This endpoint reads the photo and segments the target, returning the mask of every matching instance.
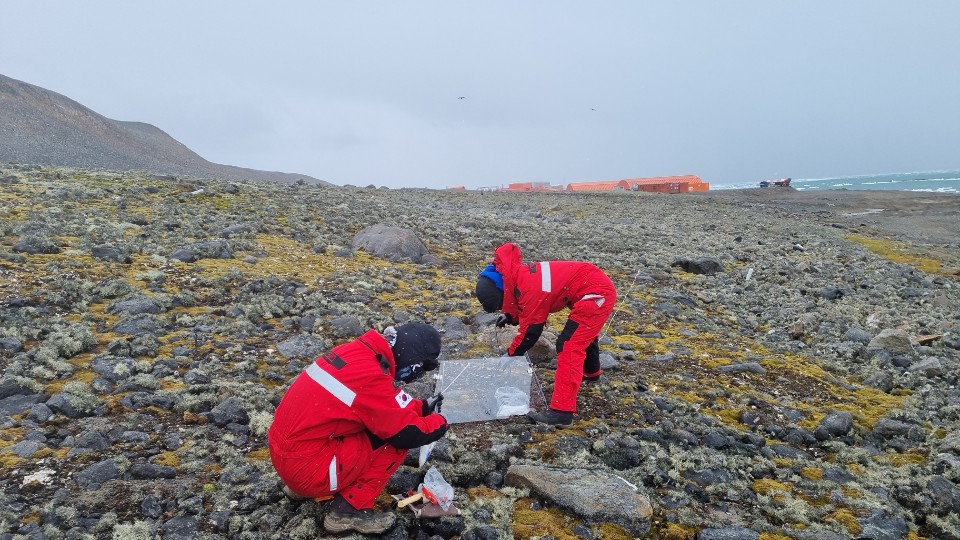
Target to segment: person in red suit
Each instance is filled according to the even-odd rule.
[[[383,334],[370,330],[355,340],[335,347],[315,360],[293,382],[277,408],[268,435],[271,462],[285,485],[284,492],[294,498],[333,498],[323,524],[328,531],[337,533],[352,530],[365,534],[382,533],[393,525],[395,517],[392,513],[374,511],[375,500],[404,459],[409,449],[427,445],[441,438],[449,427],[443,416],[435,412],[442,400],[442,394],[423,400],[414,399],[394,382],[411,382],[437,366],[441,345],[439,332],[425,323],[408,323],[397,327],[389,327]]]
[[[557,340],[558,365],[549,409],[541,412],[533,411],[527,415],[536,422],[557,425],[568,425],[572,423],[579,388],[584,380],[598,380],[601,374],[598,337],[611,314],[617,299],[616,289],[609,277],[594,264],[576,261],[548,261],[523,264],[519,246],[507,242],[495,250],[493,264],[487,266],[478,277],[475,294],[486,312],[502,311],[495,324],[501,328],[507,324],[519,325],[518,331],[507,351],[509,356],[522,356],[537,342],[550,314],[569,307],[569,316]]]

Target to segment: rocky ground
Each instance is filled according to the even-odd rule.
[[[577,422],[565,430],[532,426],[519,418],[454,426],[430,460],[454,487],[463,516],[421,521],[404,512],[387,538],[620,538],[715,539],[960,538],[960,389],[958,196],[881,192],[800,193],[783,188],[680,195],[613,193],[508,194],[264,184],[1,165],[0,181],[0,539],[167,538],[318,538],[327,503],[291,501],[281,495],[264,437],[285,387],[318,353],[371,327],[413,320],[429,321],[444,333],[443,360],[491,355],[497,337],[472,295],[474,279],[500,242],[518,242],[527,260],[575,259],[592,261],[611,273],[622,297],[603,338],[604,378],[581,389]],[[547,339],[536,350],[537,374],[549,396],[555,356]],[[415,487],[425,472],[411,459],[390,482],[392,494]],[[548,328],[557,331],[565,319],[557,313]],[[423,382],[409,390],[421,395],[432,390]]]

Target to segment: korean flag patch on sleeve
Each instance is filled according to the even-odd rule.
[[[412,399],[409,395],[402,390],[401,390],[396,394],[395,398],[398,404],[402,408],[404,408],[411,403]]]

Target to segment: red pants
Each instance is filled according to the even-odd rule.
[[[332,439],[317,447],[316,452],[298,452],[294,455],[271,451],[271,460],[279,476],[288,487],[301,496],[312,498],[332,496],[338,493],[356,509],[372,508],[377,497],[384,489],[388,480],[404,461],[408,451],[384,444],[374,449],[366,433],[359,433],[348,437]]]
[[[585,363],[590,372],[586,376],[598,376],[601,372],[599,364],[599,349],[595,342],[612,312],[617,299],[616,291],[612,281],[604,284],[598,284],[594,293],[586,296],[574,304],[563,332],[558,340],[558,364],[550,406],[554,410],[575,412],[577,395],[584,376]]]

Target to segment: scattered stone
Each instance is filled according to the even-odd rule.
[[[845,411],[835,411],[826,415],[820,422],[814,431],[814,435],[817,440],[823,441],[835,437],[843,436],[850,432],[853,424],[853,418],[852,413]]]
[[[939,358],[933,357],[929,357],[909,366],[909,371],[929,377],[935,377],[943,374],[944,370]]]
[[[342,316],[334,318],[330,322],[330,328],[333,335],[338,338],[345,339],[358,337],[367,331],[356,317],[350,316]]]
[[[249,422],[249,417],[240,399],[236,397],[231,397],[216,405],[210,412],[210,418],[213,423],[221,427],[231,423],[246,424]]]
[[[720,272],[724,272],[724,266],[719,260],[711,258],[700,258],[696,259],[678,258],[670,265],[673,267],[679,267],[685,271],[690,273],[711,275]]]
[[[277,352],[282,356],[286,358],[299,358],[311,360],[315,360],[326,348],[323,341],[311,335],[305,334],[299,334],[295,336],[277,344]]]
[[[720,528],[703,529],[697,533],[696,540],[758,540],[760,536],[758,532],[747,528],[739,527],[726,527]]]
[[[128,264],[132,262],[131,258],[122,248],[112,245],[104,244],[93,246],[91,249],[92,256],[97,259]]]
[[[908,355],[914,353],[914,349],[910,339],[910,335],[904,331],[897,329],[884,329],[880,333],[873,337],[867,346],[867,351],[885,351],[892,355],[904,354]]]
[[[83,488],[89,490],[95,489],[105,482],[119,477],[121,473],[117,463],[112,459],[106,459],[85,468],[76,475],[76,479],[79,485]]]
[[[727,373],[734,373],[749,372],[764,375],[768,372],[758,362],[745,362],[747,363],[728,364],[717,368],[719,371]]]
[[[509,485],[530,488],[533,492],[557,505],[570,511],[588,522],[611,522],[621,526],[636,537],[646,534],[651,524],[652,508],[648,498],[621,478],[598,470],[576,469],[566,469],[543,466],[513,464],[507,469],[506,480]]]

